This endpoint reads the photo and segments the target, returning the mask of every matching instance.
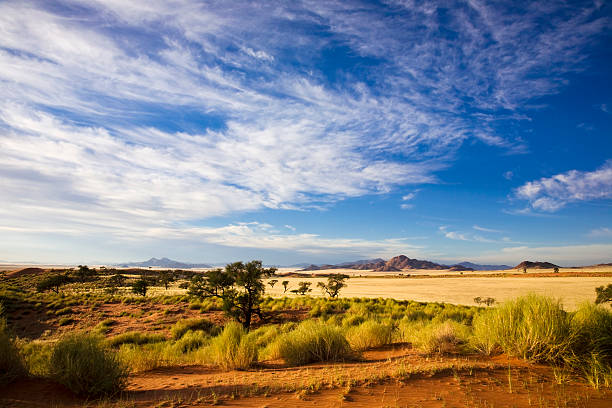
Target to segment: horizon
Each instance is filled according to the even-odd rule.
[[[70,264],[121,263],[161,256],[187,263],[207,263],[259,259],[269,265],[330,264],[403,255],[444,264],[463,262],[515,265],[525,260],[577,266],[612,262],[612,14],[612,5],[603,1],[495,3],[367,1],[256,4],[235,0],[215,4],[196,0],[115,2],[75,0],[11,0],[0,3],[0,258],[8,263]]]

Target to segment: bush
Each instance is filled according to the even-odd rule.
[[[211,343],[208,350],[211,361],[215,364],[224,369],[248,369],[257,359],[257,351],[255,337],[247,334],[246,330],[239,323],[233,322],[229,322],[225,326],[220,335],[212,339]]]
[[[52,346],[44,343],[35,341],[27,342],[25,341],[19,344],[19,352],[23,357],[29,374],[38,377],[46,377],[49,375],[50,365],[50,359],[52,351]]]
[[[428,354],[436,353],[462,352],[464,347],[468,342],[470,331],[468,327],[452,320],[434,321],[429,323],[419,322],[409,324],[405,324],[399,329],[403,332],[404,341],[408,341],[415,347]]]
[[[534,361],[556,362],[562,359],[571,351],[575,332],[571,329],[569,316],[561,307],[560,302],[547,297],[531,294],[504,303],[494,309],[488,310],[477,317],[474,321],[474,335],[473,342],[476,349],[489,353],[498,348],[511,355],[517,356]]]
[[[207,333],[201,330],[196,331],[189,331],[183,335],[180,339],[175,342],[175,347],[179,352],[184,354],[198,349],[209,343],[210,337]]]
[[[64,385],[77,394],[90,397],[109,396],[113,395],[125,388],[127,382],[128,370],[119,360],[114,352],[106,349],[101,338],[96,336],[85,334],[74,334],[61,339],[53,348],[50,358],[50,374],[51,378]]]
[[[156,334],[144,333],[133,331],[117,335],[107,340],[108,345],[111,347],[116,348],[124,344],[131,344],[140,345],[153,343],[157,343],[165,341],[167,339],[161,334]]]
[[[186,319],[177,321],[171,329],[172,338],[176,340],[180,339],[183,335],[189,331],[203,331],[211,335],[215,335],[219,333],[219,327],[209,320],[205,319],[199,319]]]
[[[6,323],[4,318],[0,318],[0,386],[11,382],[23,375],[25,375],[25,371],[23,361],[15,345],[9,335],[7,331]]]
[[[393,329],[393,325],[380,323],[373,320],[368,320],[361,324],[348,330],[346,337],[351,347],[355,350],[363,350],[371,348],[378,347],[392,343]]]
[[[294,330],[281,336],[276,343],[279,356],[283,358],[287,364],[294,365],[299,365],[322,361],[339,361],[349,359],[355,356],[349,344],[339,328],[312,321],[305,321]]]

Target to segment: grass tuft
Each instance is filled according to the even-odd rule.
[[[249,368],[253,363],[257,361],[257,349],[255,336],[247,334],[246,330],[239,324],[235,322],[228,322],[225,326],[220,335],[212,339],[208,351],[211,361],[223,369],[236,369],[241,370]]]
[[[50,358],[50,377],[79,395],[90,397],[112,396],[124,389],[127,383],[128,370],[119,360],[116,353],[106,348],[101,338],[97,336],[86,334],[73,334],[62,339],[54,346]]]

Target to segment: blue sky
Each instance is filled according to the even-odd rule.
[[[6,261],[73,262],[116,262],[162,256],[188,261],[211,262],[257,259],[276,264],[333,262],[401,254],[443,262],[515,263],[528,258],[568,265],[612,262],[612,7],[603,1],[554,2],[414,1],[290,1],[284,2],[198,1],[45,0],[0,2],[0,259]]]

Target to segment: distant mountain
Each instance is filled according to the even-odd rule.
[[[477,271],[486,271],[501,270],[505,270],[512,269],[512,267],[508,265],[485,265],[477,264],[465,261],[457,264]]]
[[[338,264],[336,265],[339,267],[355,266],[360,265],[370,264],[374,264],[382,262],[383,262],[384,264],[385,260],[380,258],[374,258],[376,259],[357,260],[359,261],[350,262],[346,262]]]
[[[192,264],[176,261],[165,257],[160,259],[154,258],[148,260],[143,262],[138,262],[126,263],[117,265],[123,267],[155,267],[175,269],[205,268],[210,268],[211,266],[207,264]]]
[[[403,255],[399,255],[388,260],[385,264],[374,269],[374,271],[400,271],[406,269],[428,269],[441,270],[448,269],[450,266],[438,264],[430,261],[413,259],[407,257]]]
[[[299,264],[295,264],[287,266],[289,268],[305,268],[310,266],[312,264],[306,263],[297,263]]]
[[[549,269],[558,268],[559,266],[551,263],[549,262],[542,262],[538,261],[534,262],[530,261],[524,261],[514,267],[516,268],[514,269],[521,269],[525,268],[530,269]]]
[[[399,255],[386,261],[380,258],[368,260],[364,260],[333,265],[328,264],[324,265],[311,265],[301,270],[304,271],[309,271],[333,269],[344,269],[371,270],[381,272],[400,271],[406,269],[427,269],[442,270],[451,268],[451,267],[424,260],[411,259],[403,255]],[[455,265],[456,270],[468,270],[466,267]]]

